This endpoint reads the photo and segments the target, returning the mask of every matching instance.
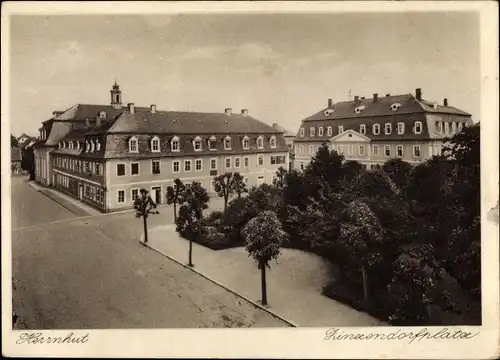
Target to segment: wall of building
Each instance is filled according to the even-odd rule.
[[[435,155],[442,154],[443,140],[417,140],[415,141],[381,141],[366,143],[350,143],[346,142],[342,143],[343,149],[343,154],[346,160],[353,160],[361,162],[363,164],[377,164],[381,165],[391,158],[399,158],[410,163],[417,163],[425,161]],[[296,156],[294,163],[294,169],[300,169],[308,164],[323,142],[301,142],[294,145]],[[403,146],[403,157],[397,156],[396,152],[398,144]],[[414,156],[414,145],[420,146],[420,157]],[[365,156],[359,154],[359,145],[365,145]],[[348,144],[353,145],[353,154],[349,155],[347,149]],[[385,146],[389,146],[391,151],[391,155],[386,157],[385,150]],[[328,144],[332,150],[337,150],[336,144]],[[314,153],[310,155],[309,146],[313,145]],[[374,146],[378,146],[378,156],[374,150]],[[300,145],[302,145],[303,152],[300,151]]]
[[[244,154],[238,155],[210,154],[191,157],[181,157],[177,158],[167,157],[152,159],[118,159],[108,160],[105,166],[107,194],[106,199],[107,209],[112,211],[132,207],[133,203],[131,190],[145,188],[151,192],[153,187],[160,187],[161,193],[161,203],[165,202],[166,187],[173,185],[173,179],[179,178],[185,183],[196,181],[201,183],[211,195],[215,195],[212,185],[213,177],[228,172],[239,172],[246,179],[248,188],[263,183],[272,183],[273,177],[280,166],[286,168],[289,160],[289,153],[264,153],[263,158],[263,165],[258,165],[258,154]],[[282,156],[286,159],[284,164],[271,164],[271,156]],[[160,174],[152,174],[152,160],[160,161]],[[125,168],[125,176],[117,176],[117,164],[123,164]],[[139,163],[139,174],[135,175],[131,174],[132,163]],[[124,202],[118,201],[118,191],[125,191]],[[180,171],[174,173],[173,168],[174,161],[179,161]],[[201,160],[202,170],[195,170],[195,160]],[[185,161],[191,161],[191,171],[185,171]],[[216,174],[211,167],[211,159],[216,159]],[[249,158],[249,166],[244,166],[244,157]],[[238,157],[240,162],[239,167],[235,167],[235,162]],[[226,168],[226,159],[230,159],[230,167]]]

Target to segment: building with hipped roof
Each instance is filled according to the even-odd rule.
[[[149,189],[157,203],[165,202],[166,187],[172,185],[176,177],[187,183],[198,181],[213,195],[213,177],[226,172],[240,172],[249,187],[266,182],[270,183],[279,167],[288,163],[288,149],[282,132],[250,116],[245,108],[235,115],[229,107],[222,113],[159,111],[154,104],[149,107],[137,107],[131,103],[125,107],[121,105],[121,92],[116,82],[111,91],[111,105],[77,105],[45,122],[41,130],[41,137],[47,140],[38,149],[47,149],[49,159],[45,172],[36,170],[42,181],[53,185],[58,189],[86,202],[103,211],[113,211],[131,207],[141,188]],[[40,152],[40,156],[45,165],[44,153]]]
[[[322,144],[326,143],[330,149],[344,155],[345,159],[358,161],[367,169],[378,168],[387,160],[395,157],[414,164],[421,162],[435,155],[441,155],[444,140],[460,131],[465,126],[472,124],[471,114],[449,105],[448,100],[444,98],[443,105],[422,99],[422,91],[419,87],[414,94],[393,95],[387,94],[383,98],[374,93],[372,99],[356,96],[352,100],[335,103],[329,98],[327,107],[303,120],[294,141],[295,168],[302,169],[306,166]]]

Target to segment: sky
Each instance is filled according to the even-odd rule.
[[[132,102],[139,106],[154,104],[161,110],[223,112],[225,108],[232,108],[234,113],[245,107],[253,117],[270,124],[276,122],[293,132],[297,131],[302,119],[326,107],[328,98],[338,101],[348,100],[348,94],[371,97],[373,93],[394,94],[414,93],[415,88],[421,88],[425,99],[440,103],[447,97],[450,104],[473,114],[473,119],[478,120],[480,108],[479,16],[472,13],[408,13],[229,14],[129,15],[60,15],[50,16],[17,15],[11,17],[10,110],[11,132],[17,136],[24,132],[36,136],[42,121],[49,119],[53,110],[64,110],[77,103],[110,104],[109,91],[116,78],[121,88],[124,103]]]

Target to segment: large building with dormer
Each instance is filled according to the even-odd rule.
[[[166,189],[176,177],[187,183],[200,182],[210,193],[214,194],[213,177],[228,172],[240,172],[248,187],[271,182],[279,166],[287,168],[289,158],[289,150],[282,132],[250,116],[245,108],[236,114],[229,108],[220,113],[184,112],[157,110],[156,105],[137,107],[131,103],[122,107],[120,89],[116,84],[111,91],[111,105],[77,105],[53,117],[41,130],[50,127],[50,131],[40,135],[45,140],[41,149],[48,148],[49,160],[46,173],[40,172],[41,183],[50,183],[56,188],[103,211],[113,211],[131,207],[141,188],[149,190],[157,203],[165,203]]]
[[[335,103],[329,98],[327,107],[303,120],[294,141],[295,162],[294,167],[302,170],[324,142],[332,149],[345,156],[345,160],[357,160],[367,169],[377,168],[390,158],[399,158],[410,163],[419,163],[433,156],[441,154],[444,139],[450,137],[472,123],[471,114],[449,105],[447,98],[440,104],[422,99],[422,89],[416,89],[415,94],[393,95],[388,94],[382,97],[375,94],[370,98],[355,96],[353,100]]]

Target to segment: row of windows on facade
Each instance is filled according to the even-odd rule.
[[[174,136],[170,142],[170,148],[172,152],[180,152],[180,137]],[[138,140],[135,136],[129,139],[129,152],[135,153],[139,152]],[[159,138],[155,136],[150,141],[150,148],[152,152],[159,152],[161,151]],[[203,142],[202,138],[198,136],[192,142],[193,148],[195,151],[199,151],[203,150]],[[207,140],[207,148],[210,150],[217,150],[217,138],[213,136]],[[224,150],[232,150],[232,140],[230,136],[227,136],[223,139],[222,139]],[[250,149],[250,138],[246,135],[242,140],[242,145],[243,149],[248,150]],[[259,136],[256,140],[256,145],[258,149],[264,149],[264,136]],[[269,140],[269,148],[277,148],[277,140],[275,136],[271,136]]]
[[[55,174],[55,183],[56,187],[65,189],[76,197],[80,196],[78,194],[79,189],[78,188],[79,185],[77,180],[65,175],[59,174]],[[104,190],[101,188],[93,185],[87,184],[83,184],[84,187],[83,192],[83,197],[85,200],[89,200],[99,204],[103,204],[104,200]]]
[[[455,133],[461,131],[464,123],[458,122],[459,123],[453,122],[438,122],[437,125],[438,133],[443,133],[443,127],[445,135],[446,134],[450,133],[450,126],[451,128],[451,133]],[[421,134],[423,129],[422,122],[416,121],[413,126],[413,134]],[[392,124],[387,122],[384,126],[384,135],[392,135]],[[402,135],[405,133],[405,123],[401,122],[397,124],[397,134]],[[380,124],[372,124],[372,135],[380,135]],[[359,131],[362,135],[366,135],[366,125],[362,123],[359,127]],[[333,129],[330,125],[326,129],[326,136],[333,136]],[[310,137],[316,136],[316,127],[310,127],[310,131],[309,133]],[[324,127],[318,127],[318,136],[324,136]],[[338,127],[338,134],[344,133],[344,128],[341,124]],[[300,128],[300,136],[304,138],[305,132],[304,128]]]
[[[117,190],[116,194],[118,203],[123,204],[127,202],[126,190]],[[134,188],[130,190],[130,201],[132,205],[139,196],[139,188]],[[161,194],[162,186],[157,186],[152,188],[152,190],[160,190],[160,196],[155,199],[157,203],[162,203]],[[215,182],[211,180],[210,192],[215,192]],[[249,177],[243,177],[243,181],[248,188],[249,185]],[[185,187],[191,184],[188,182],[184,182]],[[258,179],[263,180],[264,176],[259,176]],[[275,177],[273,174],[273,181]]]
[[[182,168],[184,172],[199,171],[203,171],[203,163],[202,159],[195,159],[193,167],[193,160],[184,160]],[[224,165],[225,169],[240,169],[242,164],[241,157],[226,157],[224,160]],[[286,156],[270,156],[270,164],[273,165],[286,164]],[[161,169],[160,160],[151,160],[151,174],[161,174]],[[130,175],[140,175],[140,164],[136,162],[130,164]],[[181,173],[181,160],[174,160],[172,163],[172,173]],[[126,164],[117,164],[116,172],[117,176],[126,176]],[[257,166],[264,166],[264,155],[257,155]],[[217,159],[210,159],[210,170],[217,170]],[[243,167],[250,167],[250,157],[243,157]]]
[[[357,153],[355,154],[354,149],[354,145],[350,144],[345,147],[344,149],[344,145],[329,145],[329,150],[335,150],[338,154],[347,155],[354,155],[365,156],[370,155],[368,152],[371,150],[371,155],[374,156],[380,156],[380,149],[379,145],[367,145],[369,146],[361,145],[357,145]],[[417,158],[421,158],[421,150],[420,145],[413,145],[413,156]],[[404,149],[403,145],[396,145],[396,149],[395,154],[398,157],[404,157]],[[388,157],[392,156],[392,145],[384,145],[384,156]],[[314,155],[317,151],[321,145],[309,145],[309,155]],[[299,155],[305,155],[305,150],[303,145],[296,145],[296,153]]]
[[[53,165],[64,169],[73,171],[78,172],[82,172],[91,173],[97,175],[102,174],[102,164],[96,162],[86,161],[69,158],[55,157],[53,160]]]

